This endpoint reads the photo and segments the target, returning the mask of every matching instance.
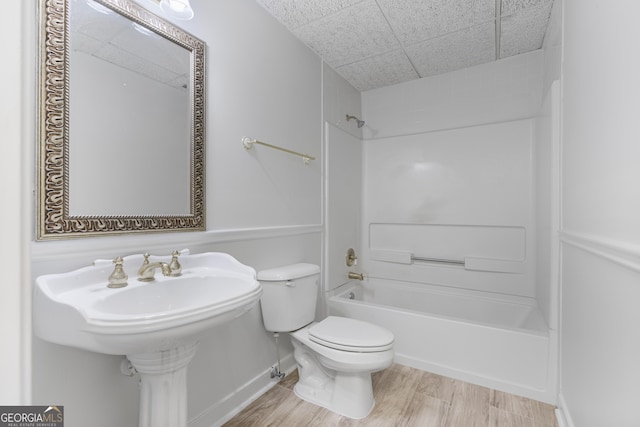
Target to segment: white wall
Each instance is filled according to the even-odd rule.
[[[207,232],[142,234],[31,243],[31,272],[32,276],[65,271],[87,265],[94,259],[149,251],[160,254],[187,247],[193,252],[220,251],[229,253],[257,270],[303,261],[320,264],[322,260],[322,179],[323,150],[322,131],[322,67],[320,59],[289,33],[257,3],[251,0],[221,1],[191,0],[196,15],[193,21],[176,23],[207,43]],[[137,379],[122,376],[119,371],[120,357],[101,355],[50,344],[33,337],[33,402],[65,405],[66,426],[131,426],[137,423],[138,391]],[[189,371],[188,415],[193,426],[210,426],[272,383],[268,371],[276,359],[273,340],[263,327],[258,307],[226,326],[215,329],[201,343]],[[240,144],[244,135],[315,156],[319,159],[306,167],[300,158],[259,146],[248,152]],[[29,333],[21,334],[18,317],[29,318],[30,284],[25,277],[17,277],[16,292],[26,292],[24,311],[11,312],[12,340],[29,339]],[[281,340],[281,354],[286,357],[284,369],[290,366],[290,342]],[[35,75],[30,69],[25,73],[24,87],[35,87]],[[34,35],[35,12],[31,10],[23,19]],[[22,218],[32,218],[31,197],[26,196],[27,213],[14,212]],[[32,159],[26,155],[24,165],[30,180],[34,173]],[[31,220],[21,220],[21,231],[33,235]],[[29,132],[33,132],[34,108],[25,115]],[[154,8],[152,3],[141,0],[143,5]],[[29,239],[19,241],[26,246]],[[28,332],[30,324],[23,322]],[[105,411],[106,406],[117,411]]]
[[[208,68],[207,95],[207,139],[214,142],[207,147],[207,184],[214,189],[208,190],[208,229],[216,229],[315,224],[321,224],[322,153],[321,86],[322,65],[319,58],[291,34],[254,1],[213,1],[199,0],[192,5],[197,11],[196,19],[184,24],[184,28],[207,42]],[[260,146],[246,152],[239,141],[244,135],[319,158],[306,166],[300,158]]]
[[[0,180],[3,184],[3,199],[0,211],[0,258],[6,267],[3,274],[2,298],[0,298],[0,339],[2,346],[0,353],[0,376],[2,383],[0,390],[0,404],[5,405],[29,404],[30,400],[30,331],[29,313],[21,309],[22,303],[30,297],[29,253],[27,228],[31,226],[29,193],[32,172],[28,160],[33,153],[32,146],[34,131],[31,119],[34,114],[33,96],[34,92],[33,75],[29,72],[33,67],[33,45],[35,37],[33,31],[34,4],[27,2],[11,2],[5,4],[0,27],[0,42],[4,56],[3,65],[0,69],[0,124],[3,152],[0,158]]]
[[[362,96],[363,115],[367,123],[363,133],[364,140],[393,136],[403,135],[529,118],[536,115],[542,100],[543,71],[542,66],[542,51],[535,51],[528,53],[465,69],[364,92]]]
[[[561,236],[562,264],[561,371],[561,405],[569,425],[583,427],[610,425],[628,427],[640,425],[640,413],[637,409],[637,398],[640,394],[640,343],[637,330],[640,318],[637,302],[640,298],[640,169],[637,162],[640,157],[640,130],[637,126],[640,94],[640,58],[631,47],[640,36],[636,20],[640,13],[640,3],[632,0],[607,2],[592,0],[565,0],[563,25],[562,112],[562,196],[563,216]]]
[[[415,241],[407,241],[407,250],[418,256],[453,259],[469,256],[503,259],[517,263],[523,274],[481,273],[449,268],[419,265],[407,266],[366,258],[366,268],[374,275],[531,297],[535,297],[533,253],[535,248],[533,183],[534,165],[532,156],[534,123],[529,119],[537,114],[542,101],[543,67],[542,50],[450,73],[408,82],[362,93],[363,114],[369,123],[365,132],[364,201],[363,247],[367,250],[403,250],[392,238],[398,232],[396,224],[402,224]],[[453,244],[466,238],[471,243],[485,241],[472,254]]]
[[[323,120],[326,122],[358,139],[362,139],[363,133],[363,129],[367,129],[367,124],[362,128],[358,128],[355,121],[346,121],[346,115],[355,116],[363,120],[361,102],[361,93],[352,86],[341,76],[335,71],[327,65],[323,63]]]
[[[371,276],[529,297],[535,297],[533,252],[535,247],[533,227],[533,165],[532,161],[533,125],[531,119],[366,141],[364,148],[364,251],[368,272]],[[474,270],[447,265],[416,262],[409,265],[391,261],[387,251],[408,252],[418,257],[452,260],[476,258],[481,263]]]

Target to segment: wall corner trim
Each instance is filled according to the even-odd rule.
[[[560,393],[558,397],[558,406],[555,411],[556,419],[559,427],[575,427],[575,426],[571,418],[567,408],[566,402],[562,393]]]

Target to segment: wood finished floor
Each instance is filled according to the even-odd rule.
[[[400,365],[394,363],[390,368],[373,374],[372,379],[376,405],[369,416],[361,420],[354,420],[338,415],[300,399],[293,393],[293,387],[298,380],[297,371],[291,374],[225,424],[224,427],[247,426],[263,427],[272,426],[277,427],[346,426],[388,427],[393,426],[422,427],[557,427],[553,406],[543,403]]]

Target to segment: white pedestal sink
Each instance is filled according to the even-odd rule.
[[[34,330],[36,335],[46,341],[100,353],[126,356],[141,377],[139,427],[187,427],[187,394],[186,373],[188,364],[196,352],[198,340],[207,329],[238,317],[256,305],[263,291],[253,269],[240,263],[229,255],[220,253],[181,255],[182,275],[178,277],[165,277],[158,271],[154,282],[138,282],[135,276],[143,260],[142,254],[124,257],[124,268],[129,276],[128,286],[115,289],[107,287],[109,276],[113,270],[113,263],[105,261],[96,261],[94,265],[66,273],[37,277],[33,296]],[[151,257],[150,262],[170,262],[171,257]]]

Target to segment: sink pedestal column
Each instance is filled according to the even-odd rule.
[[[139,427],[187,427],[187,366],[196,352],[197,342],[192,344],[158,352],[130,355],[126,356],[141,377],[140,392]]]

